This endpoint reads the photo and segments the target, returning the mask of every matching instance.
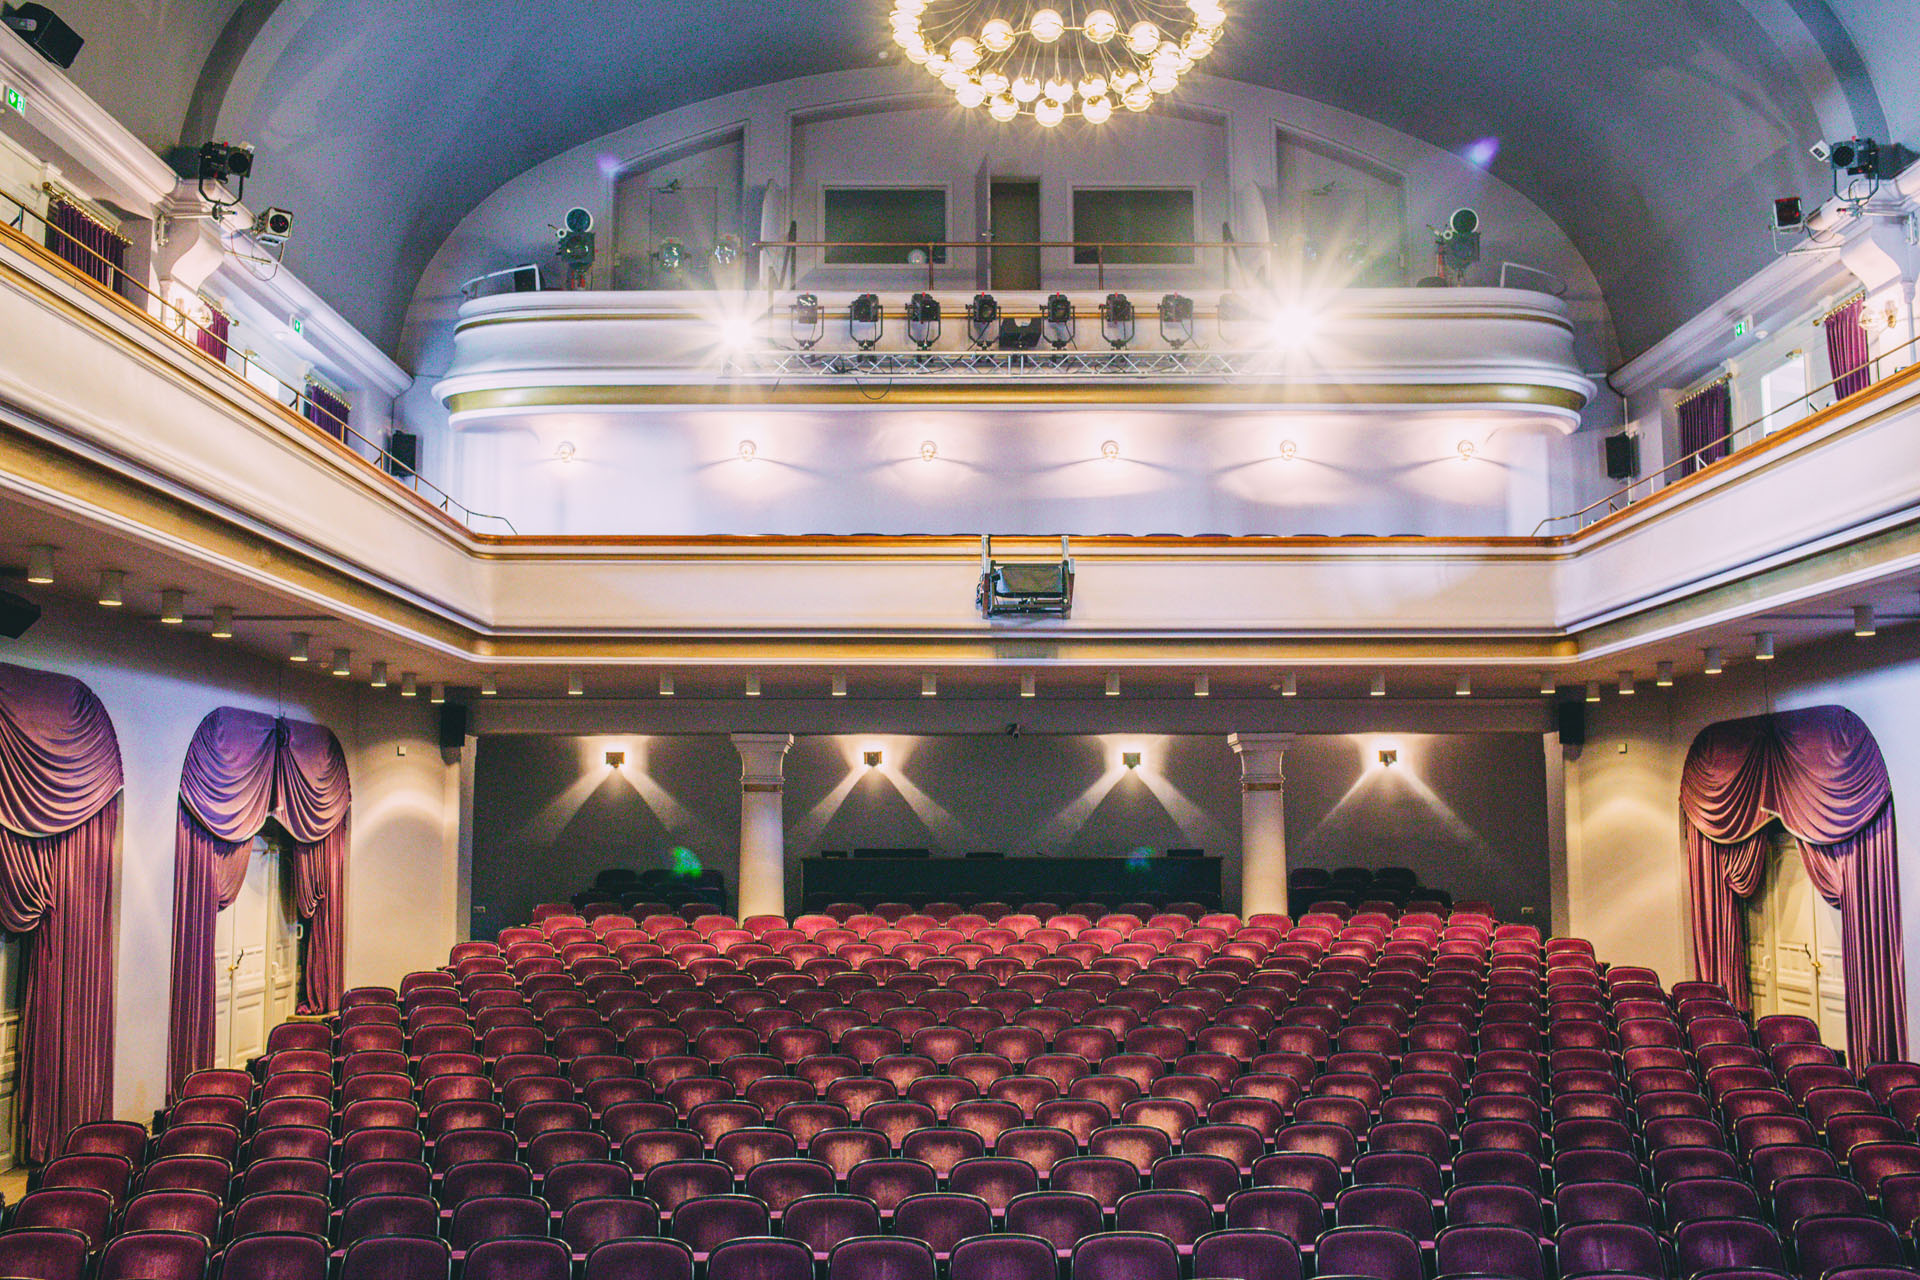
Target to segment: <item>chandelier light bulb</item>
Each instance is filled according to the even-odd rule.
[[[1088,40],[1095,44],[1104,44],[1113,39],[1119,32],[1119,23],[1112,13],[1104,9],[1097,9],[1088,13],[1083,20],[1082,33]]]
[[[1035,108],[1035,120],[1044,127],[1052,128],[1060,124],[1065,119],[1065,109],[1059,102],[1050,99],[1040,102]]]
[[[1177,75],[1172,69],[1157,72],[1148,80],[1148,88],[1155,94],[1164,94],[1171,93],[1177,86]]]
[[[1158,27],[1151,21],[1143,20],[1129,28],[1126,41],[1128,50],[1138,56],[1144,57],[1152,53],[1160,43],[1161,33]]]
[[[1002,95],[994,98],[989,107],[989,114],[995,120],[1003,123],[1012,121],[1019,115],[1019,104],[1011,97]]]
[[[948,55],[950,62],[961,69],[970,70],[979,64],[982,57],[980,45],[972,38],[963,36],[955,40],[950,47]]]
[[[985,23],[981,30],[981,43],[989,50],[996,53],[1005,52],[1013,46],[1016,36],[1014,29],[1010,23],[1003,19],[996,18]]]
[[[911,62],[917,65],[923,65],[927,62],[930,55],[924,44],[917,39],[912,42],[903,44],[904,56]]]
[[[1108,86],[1105,77],[1097,74],[1091,74],[1082,78],[1076,87],[1077,92],[1081,98],[1091,101],[1104,95]]]
[[[1033,102],[1041,93],[1041,84],[1037,79],[1029,75],[1021,75],[1012,80],[1010,90],[1014,99],[1023,104]]]
[[[936,53],[930,53],[925,64],[928,71],[933,75],[944,78],[953,68],[951,61],[944,54]]]
[[[1073,98],[1075,93],[1075,86],[1066,80],[1058,78],[1051,78],[1045,84],[1043,90],[1045,97],[1054,102],[1065,104]]]
[[[1006,95],[1010,89],[1011,81],[1005,74],[996,71],[982,74],[979,82],[986,93],[997,97]]]
[[[968,84],[969,80],[965,71],[950,65],[940,78],[943,86],[957,93],[962,86]]]
[[[1082,115],[1088,122],[1096,125],[1104,123],[1111,118],[1113,111],[1112,101],[1105,97],[1095,97],[1087,101],[1082,109]]]
[[[1034,13],[1029,23],[1029,29],[1034,38],[1044,44],[1052,44],[1064,35],[1066,28],[1065,22],[1059,12],[1050,8],[1044,8]]]
[[[987,93],[981,85],[970,80],[961,84],[955,91],[956,99],[960,106],[970,109],[979,107],[986,101]]]
[[[1143,112],[1152,105],[1153,90],[1146,84],[1137,84],[1123,96],[1123,105],[1131,112]]]

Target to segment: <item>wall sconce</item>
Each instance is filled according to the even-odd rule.
[[[1870,334],[1879,329],[1890,333],[1898,326],[1900,315],[1897,302],[1889,298],[1883,310],[1868,308],[1863,306],[1859,322],[1861,327]]]
[[[1196,677],[1193,691],[1196,698],[1205,698],[1210,696],[1210,677],[1204,674]]]
[[[1110,461],[1119,459],[1120,453],[1120,447],[1117,441],[1107,440],[1100,446],[1100,451],[1103,458]]]
[[[289,656],[290,661],[297,664],[307,663],[310,659],[310,634],[303,632],[293,632],[290,637]]]
[[[570,672],[567,679],[566,694],[570,697],[584,697],[584,685],[582,676],[576,672]]]
[[[1662,688],[1668,688],[1673,686],[1674,680],[1674,665],[1672,661],[1662,660],[1657,663],[1656,674],[1656,686]]]
[[[495,697],[498,693],[497,678],[490,674],[482,677],[479,686],[480,695],[484,697]]]
[[[54,569],[53,565],[54,549],[51,545],[39,544],[28,547],[27,582],[37,585],[51,585],[54,581]]]
[[[921,679],[921,697],[932,698],[938,696],[938,676],[932,673],[925,673]]]
[[[577,454],[577,446],[568,440],[560,443],[556,448],[554,457],[563,464],[570,464],[575,458]]]
[[[1619,677],[1618,691],[1621,697],[1631,697],[1636,695],[1637,689],[1634,671],[1628,670],[1623,670],[1618,673]]]
[[[1455,691],[1456,697],[1470,697],[1472,693],[1472,683],[1470,674],[1463,674],[1457,677]]]
[[[1601,688],[1598,681],[1589,681],[1586,688],[1585,701],[1590,704],[1599,704],[1602,700]]]
[[[1288,439],[1281,442],[1278,449],[1278,455],[1281,460],[1290,462],[1296,459],[1298,452],[1298,446],[1295,441]]]
[[[919,455],[924,462],[930,463],[936,460],[938,453],[936,442],[927,439],[920,444]]]
[[[1760,661],[1772,661],[1775,657],[1775,637],[1773,632],[1762,632],[1755,635],[1755,660]]]
[[[412,672],[402,672],[401,697],[411,699],[417,697],[417,675]]]
[[[1871,638],[1877,633],[1875,610],[1871,604],[1853,606],[1853,634],[1860,638]]]
[[[1716,676],[1722,673],[1724,666],[1723,651],[1718,647],[1709,647],[1704,650],[1704,673],[1710,676]]]
[[[658,695],[663,698],[670,698],[676,696],[677,688],[675,676],[670,673],[661,673],[658,679]]]
[[[108,569],[101,571],[97,601],[102,607],[117,608],[124,604],[123,593],[126,571]]]
[[[1109,697],[1118,697],[1121,693],[1121,679],[1119,673],[1113,672],[1107,675],[1105,685],[1105,695]]]
[[[176,588],[162,589],[159,621],[164,624],[175,626],[182,625],[184,621],[184,590]]]
[[[1139,750],[1123,752],[1121,758],[1122,765],[1130,770],[1137,769],[1142,761],[1142,754]]]
[[[230,606],[217,606],[213,611],[213,618],[210,636],[216,639],[231,639],[233,635],[234,616],[235,610]]]
[[[848,696],[848,686],[847,677],[843,674],[836,674],[831,677],[830,693],[833,698],[844,698]]]
[[[435,682],[430,685],[429,702],[434,705],[444,705],[446,701],[445,683]]]
[[[1470,462],[1475,456],[1477,452],[1477,446],[1470,440],[1461,440],[1456,447],[1456,451],[1463,462]]]
[[[1020,697],[1025,698],[1037,698],[1037,677],[1031,673],[1023,673],[1020,678]]]
[[[1384,673],[1378,673],[1373,677],[1369,692],[1371,697],[1382,698],[1387,697],[1387,688],[1386,677]]]
[[[1282,698],[1293,698],[1298,696],[1298,680],[1297,673],[1289,671],[1283,674],[1280,690]]]
[[[745,677],[744,686],[744,697],[760,697],[762,692],[760,677],[756,674],[749,674]]]
[[[1391,748],[1385,748],[1378,751],[1378,759],[1381,766],[1386,767],[1392,767],[1398,762],[1397,749]]]
[[[385,660],[379,660],[372,663],[370,675],[370,688],[383,689],[389,685],[388,664]]]
[[[871,768],[878,768],[883,763],[883,752],[878,749],[870,749],[863,752],[863,760],[866,767]]]
[[[618,769],[624,765],[626,757],[624,750],[607,750],[604,757],[606,765],[611,768]]]
[[[351,676],[351,650],[347,648],[336,648],[333,652],[333,657],[330,669],[332,676],[344,678]]]
[[[741,441],[738,446],[738,457],[744,462],[751,462],[757,456],[757,444],[751,439]]]

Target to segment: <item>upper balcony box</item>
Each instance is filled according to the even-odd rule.
[[[1262,294],[1194,293],[1191,323],[1162,324],[1160,295],[1132,295],[1135,317],[1126,346],[1113,345],[1122,330],[1103,319],[1104,294],[1072,293],[1073,331],[1051,324],[1032,349],[1005,349],[997,321],[986,334],[968,320],[969,294],[939,291],[940,331],[908,330],[909,293],[880,293],[881,325],[849,316],[857,294],[819,294],[817,325],[794,292],[556,292],[494,295],[461,306],[450,373],[434,387],[455,424],[553,410],[631,411],[648,407],[874,405],[878,383],[888,404],[1241,406],[1361,412],[1464,411],[1573,431],[1595,387],[1579,370],[1566,306],[1549,294],[1517,289],[1348,289],[1311,303],[1280,303]],[[1002,319],[1034,320],[1048,311],[1045,293],[1002,293],[994,296]]]

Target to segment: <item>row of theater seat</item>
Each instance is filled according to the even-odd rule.
[[[282,1260],[270,1280],[322,1280],[329,1249],[353,1280],[443,1280],[449,1265],[490,1280],[557,1280],[568,1270],[682,1280],[697,1266],[720,1280],[831,1278],[1052,1280],[1059,1266],[1096,1279],[1476,1275],[1532,1280],[1606,1272],[1663,1280],[1734,1268],[1820,1279],[1861,1266],[1903,1269],[1920,1200],[1920,1150],[1911,1133],[1920,1069],[1886,1063],[1855,1077],[1800,1019],[1742,1020],[1717,989],[1596,964],[1590,947],[1468,913],[1284,917],[892,919],[864,913],[793,921],[549,916],[536,926],[455,948],[446,969],[351,993],[337,1019],[277,1027],[255,1071],[196,1074],[152,1137],[136,1126],[83,1127],[0,1234],[0,1274],[79,1280],[25,1254],[71,1231],[97,1256],[98,1280],[197,1280],[193,1262],[253,1280],[264,1256]],[[123,1254],[165,1234],[186,1256],[175,1270],[129,1271]]]

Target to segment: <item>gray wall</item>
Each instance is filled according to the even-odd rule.
[[[874,736],[802,737],[788,756],[785,805],[788,849],[798,857],[825,849],[903,846],[950,852],[994,848],[1017,854],[1115,854],[1138,848],[1199,847],[1221,856],[1228,905],[1237,897],[1239,866],[1239,764],[1223,738],[1191,736]],[[535,902],[568,897],[605,866],[664,866],[668,849],[683,845],[734,882],[738,855],[739,759],[724,735],[573,737],[501,735],[480,738],[475,788],[473,890],[478,935],[525,918]],[[1287,757],[1289,842],[1294,865],[1404,864],[1459,896],[1486,897],[1507,917],[1546,920],[1548,892],[1546,785],[1541,738],[1531,733],[1302,737]],[[1119,753],[1135,748],[1145,757],[1135,772],[1122,767]],[[1380,767],[1377,752],[1389,744],[1399,752],[1396,766]],[[875,747],[884,755],[880,768],[866,769],[861,753]],[[789,899],[798,902],[798,863],[790,860]],[[627,754],[617,771],[604,762],[610,748]]]

